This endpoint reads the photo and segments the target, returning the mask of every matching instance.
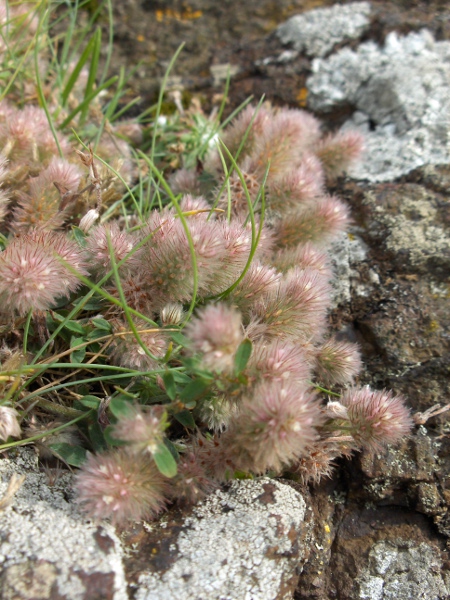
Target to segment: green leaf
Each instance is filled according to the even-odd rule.
[[[110,322],[105,319],[101,318],[94,318],[92,319],[91,320],[92,324],[98,329],[103,330],[101,331],[111,332],[112,328]]]
[[[167,371],[163,374],[162,378],[165,386],[165,390],[170,400],[174,401],[176,397],[177,393],[174,377],[171,371]]]
[[[166,477],[170,478],[174,477],[177,473],[177,464],[175,460],[167,446],[163,442],[158,447],[156,451],[153,455],[153,457],[159,471]]]
[[[85,247],[86,245],[86,234],[78,227],[73,227],[72,231],[75,239],[81,247]]]
[[[130,416],[134,413],[132,406],[133,406],[131,400],[127,397],[123,395],[117,395],[112,398],[110,403],[109,408],[112,414],[118,419],[125,417]]]
[[[171,335],[172,338],[175,343],[184,347],[188,346],[189,345],[189,341],[187,337],[185,336],[180,332],[172,332]]]
[[[86,353],[86,346],[84,346],[74,351],[70,355],[70,361],[74,363],[82,363],[85,357]],[[78,346],[81,344],[85,343],[85,339],[83,338],[73,336],[70,341],[70,347],[73,348]]]
[[[97,410],[99,406],[101,401],[99,398],[92,395],[86,395],[79,399],[78,398],[78,402],[84,406],[90,409],[94,409]]]
[[[252,342],[247,338],[242,341],[237,350],[234,361],[236,370],[237,373],[241,373],[246,367],[252,352]]]
[[[189,429],[195,429],[195,421],[190,411],[188,410],[183,410],[173,415],[175,419],[185,427]]]
[[[70,320],[65,321],[65,317],[62,316],[56,312],[53,312],[52,316],[56,322],[61,323],[64,321],[64,328],[68,330],[73,333],[84,335],[86,332],[86,328],[76,321]]]
[[[92,444],[93,449],[97,452],[102,452],[108,449],[107,443],[103,434],[103,432],[98,422],[91,422],[88,426],[89,438]]]
[[[202,379],[198,379],[193,381],[184,388],[180,395],[180,400],[185,403],[190,401],[195,400],[201,397],[209,387],[210,384]]]
[[[108,446],[126,446],[128,443],[121,440],[119,440],[113,436],[114,427],[112,425],[108,425],[103,431],[103,436]]]
[[[86,339],[91,341],[95,341],[96,339],[101,338],[105,336],[105,330],[95,329],[93,330],[87,334]]]
[[[79,467],[85,462],[87,457],[87,453],[85,449],[79,446],[73,446],[64,442],[51,444],[50,443],[49,447],[54,453],[55,455],[66,463],[72,466]]]

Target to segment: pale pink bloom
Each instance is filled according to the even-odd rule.
[[[275,235],[279,246],[284,247],[291,247],[301,243],[312,242],[316,244],[322,244],[327,243],[334,238],[341,232],[345,230],[349,220],[349,211],[347,206],[334,197],[326,197],[313,203],[302,206],[292,212],[285,214],[275,226]]]
[[[87,239],[87,250],[92,257],[93,270],[99,271],[104,274],[111,270],[111,253],[114,257],[116,264],[123,260],[133,249],[137,243],[137,238],[132,234],[125,231],[121,230],[118,224],[113,222],[103,225],[98,225],[91,230]],[[139,250],[129,256],[119,269],[124,273],[129,273],[130,269],[137,267],[139,264]]]
[[[264,107],[259,107],[258,111],[254,106],[249,105],[241,111],[237,118],[223,131],[220,137],[223,143],[233,157],[235,157],[245,135],[246,140],[238,159],[241,161],[252,152],[256,138],[260,135],[272,118],[271,112]],[[207,158],[205,162],[205,169],[210,172],[223,173],[223,168],[221,159],[218,150],[214,149]],[[220,150],[224,156],[226,163],[230,164],[227,155],[223,148],[219,145]]]
[[[210,287],[212,294],[218,294],[234,283],[241,274],[244,269],[249,257],[251,250],[251,232],[237,220],[232,220],[230,224],[226,220],[222,220],[217,221],[221,236],[223,245],[225,251],[222,260],[221,266],[214,275],[211,280]]]
[[[194,271],[190,246],[187,234],[180,219],[176,218],[172,211],[165,211],[161,213],[153,212],[147,226],[142,233],[143,237],[151,235],[144,247],[139,274],[153,290],[155,300],[160,306],[168,302],[187,302],[191,299],[194,288]],[[211,283],[223,267],[223,261],[226,251],[221,228],[216,221],[207,221],[193,217],[187,217],[187,223],[195,254],[198,286],[198,292],[201,296],[211,294]]]
[[[363,148],[364,138],[359,132],[353,131],[345,131],[332,134],[323,139],[316,147],[315,152],[323,164],[324,169],[328,177],[335,177],[344,173],[353,162],[361,155]]]
[[[232,292],[230,297],[233,303],[237,305],[239,309],[245,312],[253,305],[255,301],[263,295],[270,293],[270,291],[275,290],[280,281],[281,275],[275,268],[267,266],[256,260],[250,266],[244,277],[238,285]]]
[[[360,371],[362,364],[358,346],[352,343],[339,341],[334,338],[330,338],[317,349],[316,358],[316,362],[314,368],[319,383],[325,386],[335,384],[345,384],[352,383]]]
[[[305,450],[302,456],[292,470],[296,475],[300,477],[300,481],[305,485],[309,483],[317,484],[325,477],[331,477],[335,465],[334,461],[343,454],[337,442],[330,441],[325,438],[316,440],[309,446]]]
[[[293,267],[297,267],[303,270],[308,269],[315,270],[329,282],[332,278],[332,271],[330,265],[330,259],[327,253],[317,248],[310,242],[305,244],[300,244],[293,248],[279,250],[275,255],[272,262],[276,268],[283,272],[286,272]]]
[[[268,178],[269,185],[276,179],[291,171],[294,165],[300,163],[305,152],[310,152],[313,147],[320,137],[320,123],[314,116],[304,111],[295,109],[280,109],[265,123],[259,136],[255,140],[251,155],[252,158],[258,166],[257,175],[262,178],[270,161],[270,166]]]
[[[42,171],[36,179],[42,182],[43,186],[52,187],[55,182],[57,184],[62,188],[68,191],[76,192],[79,186],[82,174],[80,167],[61,158],[57,157],[53,157],[46,169]]]
[[[383,445],[396,443],[410,433],[413,422],[403,397],[394,395],[392,391],[374,391],[366,386],[362,388],[352,388],[345,391],[340,401],[347,409],[348,417],[352,427],[352,435],[358,444],[370,450],[377,450]]]
[[[132,369],[143,371],[151,371],[160,367],[159,361],[163,359],[166,353],[168,345],[167,335],[163,331],[156,328],[148,332],[143,332],[148,329],[152,329],[148,323],[141,321],[136,321],[135,324],[142,342],[152,356],[148,355],[129,328],[128,324],[124,323],[115,323],[113,327],[114,331],[123,335],[117,335],[112,345],[111,359],[115,364]]]
[[[200,219],[206,221],[210,215],[211,205],[201,196],[194,196],[189,194],[185,194],[181,199],[179,205],[183,213],[186,213],[198,211],[202,211],[197,214],[189,215],[189,219],[195,218]]]
[[[83,252],[74,241],[70,240],[63,234],[41,231],[34,231],[28,235],[12,238],[7,247],[0,255],[0,296],[4,308],[17,311],[21,315],[27,314],[29,310],[47,310],[60,296],[67,296],[81,285],[77,273],[86,274]]]
[[[141,452],[148,453],[152,455],[157,451],[159,446],[163,443],[165,429],[168,427],[167,416],[163,406],[145,407],[130,404],[127,414],[122,416],[112,427],[111,433],[114,438],[120,440],[129,444],[133,452]]]
[[[216,372],[229,372],[233,371],[235,353],[243,339],[243,331],[241,314],[234,309],[222,303],[210,304],[198,311],[196,316],[189,322],[184,331],[191,343],[191,350],[201,356],[202,365],[209,370]]]
[[[266,325],[266,334],[275,337],[295,337],[298,342],[303,343],[321,336],[325,328],[325,316],[329,301],[330,288],[327,282],[317,272],[308,270],[302,271],[298,268],[294,268],[284,275],[276,289],[270,292],[262,298],[256,301],[252,308],[252,318]]]
[[[105,454],[97,455],[91,455],[81,468],[76,477],[75,486],[79,503],[92,519],[111,519],[114,524],[123,525],[129,520],[136,520],[153,518],[165,508],[165,498],[169,490],[167,479],[160,473],[151,457],[143,454],[134,454],[128,449],[121,448]]]
[[[230,174],[227,184],[223,187],[224,177],[220,182],[221,185],[219,189],[223,188],[222,192],[218,199],[217,208],[222,209],[227,217],[229,211],[231,216],[236,216],[244,220],[249,213],[249,205],[248,196],[252,206],[254,206],[261,188],[261,183],[252,172],[252,166],[246,158],[241,168],[241,173],[244,183],[236,172]]]
[[[324,175],[322,166],[320,160],[312,154],[305,154],[299,166],[284,174],[280,177],[271,181],[268,191],[268,202],[269,208],[277,213],[283,213],[294,207],[324,195]]]
[[[169,182],[171,189],[174,194],[191,194],[196,195],[200,192],[200,187],[197,173],[195,171],[184,169],[179,169],[169,177]]]
[[[6,406],[0,406],[0,439],[6,442],[9,437],[21,437],[21,429],[18,420],[19,414],[14,408]]]
[[[251,396],[243,400],[240,413],[230,426],[228,440],[231,455],[235,457],[236,464],[242,469],[262,474],[270,468],[277,472],[302,455],[306,447],[314,441],[317,435],[316,428],[321,422],[320,408],[315,399],[303,386],[288,382],[267,381],[256,386]]]
[[[182,505],[189,504],[194,504],[208,495],[217,488],[218,483],[206,473],[206,469],[197,459],[194,453],[189,451],[181,455],[178,464],[178,471],[176,476],[171,482],[171,496],[177,503]]]
[[[304,383],[310,379],[311,375],[311,367],[309,357],[301,346],[288,341],[276,340],[269,342],[260,342],[255,344],[248,366],[248,371],[257,379],[261,378],[265,380],[282,382],[286,381],[298,383]]]
[[[154,297],[149,287],[144,282],[141,277],[137,277],[134,273],[128,274],[126,268],[124,274],[122,275],[123,268],[121,271],[120,283],[125,300],[127,306],[150,318],[156,310]],[[107,287],[107,291],[113,296],[118,299],[121,297],[115,283]],[[122,316],[124,310],[116,305],[111,305],[109,311],[111,315],[118,311]]]

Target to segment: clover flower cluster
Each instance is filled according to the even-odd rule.
[[[330,474],[334,459],[360,449],[376,450],[384,444],[397,442],[409,432],[412,422],[402,397],[354,386],[362,364],[357,345],[337,340],[327,332],[332,273],[326,247],[346,228],[350,215],[344,202],[326,192],[325,181],[340,175],[361,150],[361,139],[353,132],[322,137],[317,119],[300,110],[247,107],[222,136],[221,144],[209,154],[204,167],[215,180],[216,188],[200,195],[203,183],[195,172],[174,173],[173,181],[182,198],[160,210],[153,210],[142,225],[129,232],[116,222],[95,225],[101,206],[86,215],[81,224],[86,236],[83,247],[61,230],[75,204],[70,203],[84,184],[82,170],[73,160],[55,159],[56,139],[43,133],[47,123],[37,107],[32,115],[0,103],[0,144],[4,158],[0,165],[1,198],[16,179],[21,181],[9,207],[3,210],[5,222],[15,234],[0,255],[0,301],[14,318],[51,308],[57,300],[78,292],[81,274],[103,284],[109,298],[125,300],[129,311],[124,312],[121,302],[105,301],[105,316],[110,319],[114,336],[108,350],[110,362],[154,377],[163,400],[154,399],[152,406],[131,405],[130,411],[113,422],[110,435],[121,444],[117,449],[89,457],[76,479],[79,500],[93,517],[109,517],[116,523],[155,516],[171,501],[194,502],[237,472],[256,474],[290,471],[306,483]],[[182,368],[192,385],[204,386],[191,402],[159,373],[171,374],[171,367]],[[168,424],[181,408],[195,420],[195,433],[182,433]],[[160,464],[173,437],[179,452],[176,474],[167,474]],[[318,388],[336,386],[343,391],[340,401],[325,404]],[[182,327],[184,340],[175,353],[171,334]],[[59,146],[70,157],[69,145],[60,137]],[[139,339],[130,330],[130,308],[135,329],[139,331]],[[198,306],[191,316],[190,304]]]

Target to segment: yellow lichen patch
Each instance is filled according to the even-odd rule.
[[[145,40],[145,39],[144,35],[140,34],[138,34],[136,38],[138,42],[144,42]]]
[[[187,9],[181,11],[175,10],[169,8],[163,10],[159,9],[155,11],[156,18],[159,23],[166,19],[174,19],[178,21],[188,21],[197,19],[203,16],[203,12],[200,10],[193,11],[190,7],[185,8]]]
[[[296,98],[300,107],[306,107],[307,103],[308,90],[306,87],[302,87],[299,91],[296,96]]]

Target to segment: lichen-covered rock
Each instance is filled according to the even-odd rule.
[[[93,524],[82,517],[72,499],[70,473],[61,470],[55,480],[38,469],[36,453],[28,449],[21,449],[0,460],[0,499],[4,495],[13,474],[25,475],[25,481],[8,506],[0,511],[0,597],[4,600],[126,600],[132,597],[138,600],[190,600],[238,599],[264,600],[292,598],[307,552],[304,541],[308,529],[304,522],[306,506],[302,496],[290,486],[266,478],[232,482],[226,490],[219,490],[191,512],[178,513],[180,520],[174,527],[170,524],[173,517],[170,511],[159,520],[145,525],[146,544],[126,544],[127,534],[121,542],[109,523]]]
[[[329,112],[350,105],[356,109],[352,117],[345,123],[344,128],[358,128],[364,133],[366,142],[366,153],[363,161],[350,170],[353,177],[375,181],[389,181],[422,165],[444,163],[450,160],[448,116],[450,112],[450,41],[436,41],[429,31],[423,30],[403,37],[394,32],[388,35],[382,47],[373,42],[365,42],[355,51],[347,47],[325,59],[318,58],[313,61],[312,68],[313,73],[307,82],[309,92],[308,105],[312,110]]]
[[[176,598],[188,600],[280,600],[292,598],[305,554],[302,538],[305,534],[305,503],[301,495],[291,487],[274,480],[264,478],[253,481],[233,481],[226,491],[218,491],[193,510],[192,514],[176,527],[169,543],[153,550],[155,556],[166,553],[166,569],[161,568],[165,557],[158,556],[159,569],[153,569],[150,556],[148,569],[140,574],[137,580],[136,600],[172,600]]]
[[[409,540],[396,540],[391,542],[380,542],[375,544],[370,551],[368,565],[358,577],[359,593],[354,595],[355,600],[415,600],[419,599],[428,600],[442,600],[449,597],[450,591],[450,572],[441,573],[442,566],[442,560],[436,548],[424,543],[416,545]]]
[[[127,600],[121,545],[112,527],[106,524],[96,525],[86,521],[66,496],[70,486],[70,473],[62,471],[55,481],[49,481],[48,476],[37,469],[37,455],[30,449],[21,449],[0,460],[0,498],[4,495],[13,473],[25,475],[25,481],[13,499],[11,505],[0,512],[0,597],[5,600]]]
[[[291,44],[296,51],[303,52],[310,56],[323,57],[333,49],[335,45],[353,39],[357,39],[366,31],[370,24],[369,16],[372,8],[368,2],[355,2],[345,5],[337,4],[331,7],[315,9],[293,17],[278,27],[276,34],[283,44]]]

